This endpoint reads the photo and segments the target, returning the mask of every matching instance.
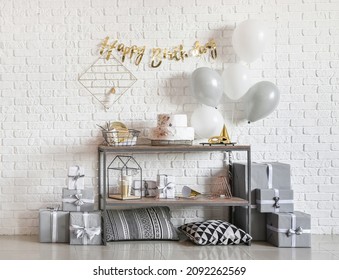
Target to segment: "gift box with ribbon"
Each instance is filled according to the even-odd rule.
[[[138,180],[134,180],[133,183],[132,190],[131,194],[136,196],[149,197],[153,197],[157,196],[157,192],[158,190],[156,181],[146,180],[141,180],[143,181]]]
[[[132,195],[141,197],[145,197],[146,183],[146,181],[144,180],[134,180],[133,183],[131,193]]]
[[[290,190],[291,186],[290,165],[288,164],[278,162],[258,163],[253,162],[251,165],[251,204],[256,205],[255,189],[269,189]],[[234,163],[233,168],[234,196],[243,198],[247,198],[247,185],[248,187],[247,178],[247,163]]]
[[[253,205],[251,210],[251,232],[252,240],[259,241],[266,241],[266,214],[258,212],[255,205]],[[234,225],[235,225],[240,228],[244,229],[246,228],[247,216],[247,209],[244,207],[233,207],[235,208],[234,215]]]
[[[175,182],[175,178],[176,177],[163,174],[159,174],[157,177],[158,197],[161,198],[166,198],[171,199],[175,198],[176,188]]]
[[[251,234],[254,241],[262,241],[266,240],[266,214],[258,212],[259,208],[264,205],[257,206],[256,197],[256,189],[267,190],[279,189],[280,193],[283,190],[291,190],[290,165],[278,162],[259,163],[253,162],[251,164],[251,220]],[[238,162],[233,164],[232,172],[233,174],[233,193],[235,197],[239,197],[247,200],[248,184],[247,174],[248,176],[247,163]],[[234,214],[235,224],[244,226],[246,219],[246,209],[239,207],[235,207]]]
[[[273,213],[267,214],[267,241],[272,244],[278,247],[311,247],[311,215],[301,212],[297,211],[293,213]]]
[[[72,190],[64,188],[62,191],[62,207],[64,211],[79,211],[86,212],[84,211],[90,212],[94,210],[94,194],[93,189],[87,188],[86,188],[82,190]]]
[[[261,213],[268,213],[289,212],[293,212],[294,210],[293,194],[293,190],[266,189],[256,189],[256,196],[257,210]]]
[[[70,224],[69,228],[70,234],[70,245],[102,245],[101,230],[101,212],[97,211],[98,212],[70,212]]]
[[[69,212],[59,210],[59,207],[52,207],[45,209],[40,209],[39,214],[39,238],[40,242],[55,243],[69,243]]]
[[[69,167],[68,174],[68,189],[84,189],[84,168],[77,165],[75,166],[73,166]]]

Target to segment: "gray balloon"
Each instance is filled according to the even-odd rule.
[[[268,81],[262,81],[253,85],[247,92],[244,97],[246,107],[245,108],[246,119],[250,122],[254,122],[263,118],[269,115],[275,110],[278,105],[280,98],[280,93],[277,87],[272,83]]]
[[[192,73],[191,82],[191,88],[193,95],[199,103],[209,106],[216,107],[219,103],[223,93],[223,86],[221,76],[215,71],[207,67],[202,67],[197,69]]]

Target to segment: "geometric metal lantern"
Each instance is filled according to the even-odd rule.
[[[123,96],[123,94],[138,80],[117,58],[112,55],[107,61],[105,53],[97,59],[84,73],[79,76],[78,80],[88,92],[89,92],[104,106],[106,110],[108,109]]]
[[[136,181],[142,182],[142,170],[140,166],[135,159],[131,156],[125,156],[117,155],[112,161],[107,168],[107,175],[108,197],[111,198],[125,200],[142,199],[141,189],[139,195],[135,195],[132,189]]]

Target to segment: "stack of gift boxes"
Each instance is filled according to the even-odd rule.
[[[278,162],[271,162],[267,163],[251,163],[251,232],[253,240],[262,241],[266,241],[278,247],[311,247],[311,215],[294,210],[293,191],[291,187],[290,165]],[[247,198],[247,163],[233,163],[234,196]],[[246,220],[246,208],[236,207],[234,214],[234,221],[236,225],[245,228]]]
[[[79,166],[70,166],[68,173],[68,188],[64,188],[62,191],[62,210],[57,207],[52,207],[45,209],[40,209],[39,214],[40,242],[66,243],[88,245],[97,245],[101,244],[101,211],[94,211],[94,192],[92,188],[85,188],[84,179],[84,169]]]

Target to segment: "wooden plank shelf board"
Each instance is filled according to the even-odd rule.
[[[110,152],[114,153],[123,152],[135,153],[156,152],[195,152],[218,151],[246,151],[250,149],[250,146],[246,145],[238,145],[230,146],[232,145],[227,146],[223,145],[211,146],[195,145],[178,145],[158,146],[146,145],[124,146],[106,146],[102,145],[97,149],[101,152],[110,153]]]
[[[179,205],[191,206],[244,206],[248,205],[248,201],[240,198],[235,197],[231,198],[219,198],[206,196],[202,196],[194,199],[188,198],[167,199],[147,198],[143,197],[142,199],[128,200],[122,200],[107,198],[106,200],[107,206],[150,206],[148,207],[157,206],[181,206]]]

